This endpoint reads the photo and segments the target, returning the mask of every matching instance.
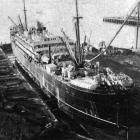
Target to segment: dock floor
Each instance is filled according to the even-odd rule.
[[[0,50],[0,121],[1,119],[0,126],[0,138],[5,139],[22,139],[24,135],[25,138],[30,138],[37,133],[41,132],[43,128],[44,128],[51,123],[56,120],[57,120],[53,114],[51,112],[49,108],[43,101],[37,93],[28,83],[24,78],[7,57],[1,49]]]

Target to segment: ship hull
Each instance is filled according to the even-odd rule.
[[[113,126],[118,126],[118,123],[123,123],[118,121],[118,111],[120,115],[122,111],[125,115],[126,113],[124,110],[126,109],[126,105],[124,104],[125,96],[119,95],[113,95],[103,94],[93,93],[86,91],[82,90],[72,86],[57,76],[50,74],[48,74],[42,66],[38,63],[34,61],[32,55],[32,51],[26,49],[25,44],[22,43],[24,42],[18,42],[17,40],[13,40],[15,41],[12,41],[12,46],[13,52],[19,64],[28,74],[42,89],[47,96],[54,96],[57,100],[58,105],[61,110],[62,110],[72,118],[89,125],[95,125],[95,123],[103,124]],[[125,107],[121,110],[118,106],[119,103],[119,106],[123,106]],[[122,121],[122,118],[126,118],[119,115],[120,120]]]

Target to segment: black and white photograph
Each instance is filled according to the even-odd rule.
[[[0,94],[0,140],[140,140],[140,31],[140,0],[0,0]]]

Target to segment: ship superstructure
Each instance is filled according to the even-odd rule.
[[[46,95],[56,97],[59,108],[69,115],[73,118],[77,119],[82,122],[92,125],[92,122],[100,122],[113,126],[118,126],[123,124],[118,118],[118,113],[121,112],[126,113],[124,109],[118,110],[118,105],[120,106],[124,105],[124,101],[130,89],[133,84],[133,80],[128,76],[122,73],[117,74],[113,73],[111,69],[107,68],[99,67],[99,62],[95,62],[94,68],[89,67],[84,65],[86,65],[84,50],[86,43],[80,44],[80,38],[79,19],[81,18],[78,14],[78,5],[76,0],[76,15],[75,19],[76,39],[76,44],[72,40],[68,38],[64,31],[62,31],[63,37],[48,34],[48,32],[44,26],[38,21],[37,28],[33,27],[27,30],[27,24],[24,28],[22,25],[15,25],[11,30],[11,40],[13,52],[16,57],[17,61],[21,66],[29,75],[42,89]],[[25,21],[27,22],[27,18]]]

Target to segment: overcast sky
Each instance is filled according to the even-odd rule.
[[[97,43],[102,40],[109,41],[118,28],[120,26],[106,23],[103,23],[103,17],[112,16],[125,16],[130,8],[131,8],[135,1],[136,0],[78,0],[79,6],[79,10],[80,16],[84,17],[82,18],[80,25],[81,35],[83,37],[85,33],[88,37],[90,33],[92,30],[91,41],[92,42]],[[48,30],[54,34],[60,34],[60,29],[63,28],[66,33],[71,37],[74,38],[74,35],[73,18],[75,15],[75,0],[25,0],[26,2],[27,11],[28,19],[28,24],[29,26],[34,25],[36,24],[36,20],[39,20],[45,24]],[[22,0],[0,0],[1,1],[0,8],[0,18],[1,16],[0,25],[0,41],[4,42],[8,42],[9,40],[9,28],[12,24],[8,19],[7,17],[10,16],[17,24],[18,22],[17,16],[20,14],[22,18],[22,21],[24,21],[23,12],[23,5]],[[130,27],[126,27],[122,32],[120,36],[115,42],[119,44],[116,45],[121,45],[125,44],[129,45],[134,39],[134,28]]]

